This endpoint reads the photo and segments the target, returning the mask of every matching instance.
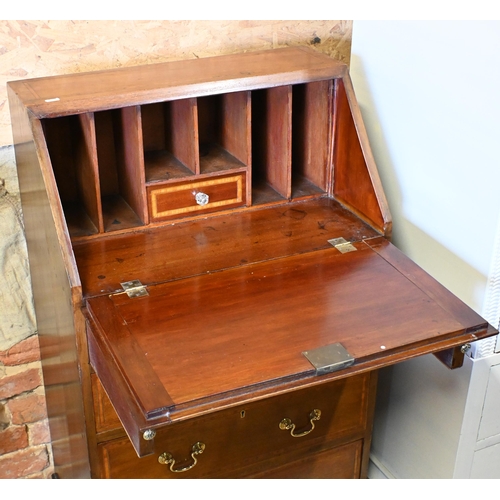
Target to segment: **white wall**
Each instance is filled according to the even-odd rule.
[[[353,33],[351,75],[394,219],[393,242],[421,266],[478,312],[482,312],[486,285],[492,257],[495,234],[500,207],[500,22],[474,22],[354,21]],[[453,477],[472,367],[448,372],[431,355],[393,367],[381,374],[382,383],[377,409],[372,454],[397,477]]]
[[[500,22],[405,21],[371,22],[354,21],[351,73],[394,219],[394,243],[476,310],[481,311],[485,282],[488,275],[500,202],[500,51]]]

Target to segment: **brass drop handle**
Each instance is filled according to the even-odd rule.
[[[282,430],[290,430],[291,437],[301,437],[305,436],[314,430],[315,427],[314,422],[320,420],[321,415],[321,411],[319,409],[315,409],[310,412],[309,417],[311,427],[310,429],[296,435],[294,432],[296,425],[292,423],[291,419],[285,417],[279,424],[279,428]]]
[[[158,460],[159,463],[165,465],[170,465],[170,471],[175,473],[179,473],[188,471],[194,467],[197,463],[196,455],[202,454],[205,449],[205,444],[201,442],[196,442],[192,447],[191,452],[191,456],[194,462],[189,466],[177,469],[174,469],[175,461],[171,453],[167,452],[162,453],[159,457]]]

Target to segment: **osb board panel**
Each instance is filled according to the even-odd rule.
[[[14,80],[160,62],[170,60],[183,59],[295,45],[311,45],[317,50],[349,64],[352,33],[352,21],[330,20],[326,21],[161,21],[0,21],[0,146],[12,144],[12,140],[5,82]]]

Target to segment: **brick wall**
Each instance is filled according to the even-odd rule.
[[[50,434],[47,421],[38,340],[35,334],[5,351],[0,351],[0,478],[4,479],[15,478],[49,478],[53,472],[53,468],[50,447]]]

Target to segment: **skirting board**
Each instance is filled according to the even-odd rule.
[[[387,467],[386,467],[372,454],[370,458],[368,470],[368,479],[396,479],[396,477],[391,473]]]

